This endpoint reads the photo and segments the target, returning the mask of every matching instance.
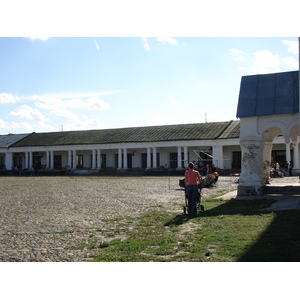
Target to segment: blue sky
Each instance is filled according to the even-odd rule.
[[[235,120],[241,76],[246,75],[287,71],[298,69],[298,38],[284,37],[256,38],[210,37],[176,37],[172,38],[154,37],[147,38],[143,37],[82,37],[57,38],[39,37],[0,37],[0,134],[94,129],[173,124]]]

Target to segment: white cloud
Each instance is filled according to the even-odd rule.
[[[0,129],[10,129],[9,124],[3,120],[1,118],[0,120]]]
[[[64,107],[66,106],[65,102],[60,99],[60,98],[52,96],[33,96],[32,99],[38,102],[35,103],[36,107],[44,109],[48,109],[49,110]]]
[[[283,44],[288,46],[288,52],[294,54],[298,55],[299,53],[299,46],[298,41],[283,40],[282,42]]]
[[[65,109],[55,109],[50,112],[56,116],[61,117],[68,119],[72,121],[77,121],[79,119],[77,114],[69,110]]]
[[[241,71],[253,74],[262,74],[280,72],[288,71],[293,70],[298,70],[299,66],[298,60],[291,56],[282,58],[279,54],[275,54],[270,51],[266,50],[261,50],[257,51],[253,54],[249,54],[245,53],[241,50],[232,48],[228,51],[233,60],[246,63],[238,68]],[[293,41],[284,40],[283,43],[289,46],[288,51],[293,54],[298,53],[297,47],[298,43]],[[246,64],[247,62],[248,66]]]
[[[93,39],[95,46],[97,50],[100,50],[100,48],[96,40],[94,39]]]
[[[7,122],[0,119],[0,129],[9,130],[17,130],[22,132],[31,131],[32,131],[33,127],[29,123],[25,122]]]
[[[110,104],[108,103],[96,96],[91,96],[84,100],[82,100],[79,98],[74,98],[65,101],[60,98],[53,96],[34,96],[33,99],[37,101],[35,105],[37,106],[35,107],[51,110],[55,110],[59,108],[80,108],[92,110],[96,109],[103,110],[107,110],[110,108]]]
[[[40,129],[47,130],[53,130],[55,129],[54,126],[53,126],[50,124],[43,122],[39,121],[41,122],[37,122],[37,124]]]
[[[285,65],[290,69],[297,69],[299,68],[299,64],[298,60],[294,59],[296,58],[290,57],[285,57],[287,58],[283,58],[282,60]]]
[[[83,108],[91,110],[98,109],[103,110],[107,110],[110,108],[110,104],[106,102],[95,96],[91,97],[89,97],[89,98],[83,101],[83,100],[76,98],[78,99],[72,99],[68,101],[65,102],[66,107],[71,108]]]
[[[255,53],[255,60],[254,65],[258,66],[269,67],[279,67],[280,65],[280,56],[277,54],[272,54],[270,51],[266,50],[261,50],[256,52]]]
[[[9,114],[17,118],[24,119],[32,120],[47,121],[47,119],[38,109],[34,109],[31,107],[27,105],[24,105],[13,111]]]
[[[176,39],[169,37],[158,37],[157,40],[159,42],[166,43],[174,45],[177,45],[178,43]]]
[[[233,48],[229,50],[229,54],[233,57],[234,60],[239,61],[244,61],[246,60],[245,55],[245,53],[241,50]]]
[[[18,97],[14,97],[13,95],[6,93],[0,93],[0,104],[14,103],[18,101],[19,99]]]
[[[103,127],[100,121],[96,119],[92,119],[83,117],[83,120],[78,120],[72,123],[64,124],[63,125],[63,130],[65,131],[76,130],[80,130],[97,129],[102,129]]]
[[[26,122],[11,122],[9,125],[9,129],[17,130],[21,130],[22,132],[31,131],[33,130],[33,126]]]
[[[283,67],[282,66],[282,60],[278,54],[274,54],[267,50],[260,50],[254,53],[254,59],[252,65],[249,67],[240,68],[240,70],[250,70],[248,71],[254,74],[263,74],[273,72],[278,72],[282,71]]]
[[[175,100],[171,100],[169,103],[174,106],[179,108],[183,107],[182,106],[179,102]]]
[[[38,40],[45,41],[49,39],[50,38],[45,36],[42,36],[38,37],[27,37],[31,40]]]
[[[142,37],[144,49],[147,51],[151,51],[147,38],[143,37]]]

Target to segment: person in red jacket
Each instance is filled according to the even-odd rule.
[[[191,161],[188,165],[188,169],[185,173],[185,179],[186,193],[188,200],[188,214],[192,216],[193,217],[197,215],[197,205],[198,189],[198,185],[201,184],[201,177],[198,171],[194,170],[194,165]]]

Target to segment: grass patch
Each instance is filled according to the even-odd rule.
[[[300,210],[271,213],[260,213],[261,209],[269,206],[273,202],[269,200],[254,200],[244,201],[232,200],[228,201],[218,200],[213,198],[203,203],[206,209],[205,213],[199,213],[196,218],[190,219],[185,216],[163,211],[157,211],[145,214],[140,217],[131,231],[126,233],[130,237],[122,241],[118,239],[111,241],[106,248],[99,251],[95,261],[129,261],[133,262],[154,261],[261,261],[300,261],[299,249],[300,245]]]

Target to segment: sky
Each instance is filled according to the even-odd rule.
[[[298,70],[298,38],[291,37],[146,37],[42,37],[0,37],[0,134],[98,129],[209,122],[236,120],[236,113],[241,77],[245,75],[261,74],[294,70]]]

